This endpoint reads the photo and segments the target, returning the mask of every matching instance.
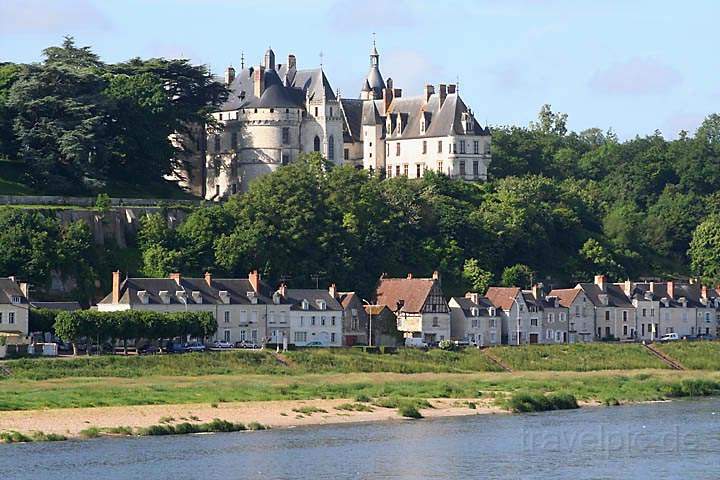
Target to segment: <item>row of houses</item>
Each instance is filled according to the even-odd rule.
[[[350,346],[356,344],[393,345],[405,338],[407,342],[432,343],[444,340],[457,340],[480,346],[503,344],[554,343],[574,343],[607,340],[655,340],[667,333],[676,333],[680,336],[717,335],[720,322],[720,291],[692,282],[609,282],[600,274],[591,283],[579,283],[573,288],[548,290],[539,284],[528,290],[515,287],[490,287],[484,295],[469,291],[465,296],[446,298],[438,272],[428,278],[392,278],[382,275],[372,300],[363,299],[356,291],[341,291],[333,284],[327,289],[292,289],[283,284],[276,288],[269,286],[256,270],[244,278],[216,278],[208,272],[203,278],[185,277],[176,272],[167,278],[122,278],[120,271],[113,274],[112,291],[97,304],[98,311],[144,310],[165,312],[210,311],[219,324],[214,340],[233,342],[337,346]],[[29,302],[27,284],[11,278],[0,279],[0,334],[29,335],[28,313],[31,306],[47,306]]]

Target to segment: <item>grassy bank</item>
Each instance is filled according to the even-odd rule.
[[[712,393],[715,388],[720,392],[720,374],[716,372],[683,372],[655,370],[653,371],[623,372],[552,373],[548,372],[452,374],[429,373],[412,375],[386,373],[279,376],[257,375],[234,375],[183,377],[148,376],[140,378],[71,378],[40,381],[24,380],[6,380],[0,383],[4,393],[0,396],[0,410],[15,410],[140,405],[162,405],[204,403],[212,406],[228,402],[283,400],[345,399],[358,397],[376,398],[492,398],[501,401],[516,392],[570,393],[579,400],[606,403],[611,399],[623,402],[655,400],[670,398],[683,392],[694,393],[692,388],[683,388],[683,381],[707,381],[702,394]]]
[[[523,347],[509,346],[492,347],[488,351],[515,370],[530,371],[586,371],[609,370],[660,369],[668,368],[664,363],[647,352],[643,346],[636,344],[613,344],[594,343],[590,344],[552,345],[536,345]],[[720,343],[716,349],[720,355]]]
[[[695,341],[691,342],[683,341],[678,341],[655,345],[658,349],[672,358],[678,361],[687,369],[710,370],[720,370],[720,342],[716,341]]]

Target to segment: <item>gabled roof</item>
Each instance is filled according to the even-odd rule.
[[[554,296],[558,298],[560,306],[570,308],[570,307],[582,290],[578,288],[573,288],[571,289],[553,289],[549,294],[549,296]]]
[[[612,307],[633,308],[634,306],[629,298],[625,294],[622,288],[612,283],[606,283],[605,292],[597,285],[593,283],[579,283],[577,287],[581,288],[593,305],[597,307],[607,306]],[[600,300],[600,295],[607,294],[608,298],[608,302],[605,306]]]
[[[386,311],[392,314],[393,312],[385,305],[364,305],[365,312],[374,316],[380,315],[385,311]]]
[[[337,299],[333,298],[327,290],[315,289],[287,289],[285,301],[292,304],[291,309],[294,310],[302,310],[301,306],[303,299],[308,301],[309,311],[321,311],[318,306],[318,301],[321,300],[325,302],[326,306],[326,310],[337,311],[343,310],[343,308],[340,304]]]
[[[361,133],[363,110],[363,101],[358,99],[348,99],[342,98],[340,101],[341,109],[344,115],[345,125],[344,133],[348,134],[348,138],[345,139],[346,144],[352,141],[361,141],[362,139]]]
[[[487,298],[491,301],[493,305],[504,310],[510,310],[513,304],[513,299],[517,298],[517,297],[520,292],[520,287],[490,287],[485,296]]]
[[[21,290],[18,284],[13,279],[9,278],[0,278],[0,304],[11,304],[12,297],[16,296],[20,297],[20,303],[27,304],[27,300]]]
[[[473,317],[472,312],[472,308],[477,308],[480,316],[490,316],[489,309],[495,307],[490,300],[484,297],[478,297],[478,303],[473,302],[469,297],[452,297],[452,300],[456,302],[466,317]]]
[[[395,312],[399,310],[399,306],[402,305],[402,311],[409,313],[420,313],[428,297],[437,281],[432,278],[381,278],[379,285],[376,292],[376,304],[387,306],[391,311]]]

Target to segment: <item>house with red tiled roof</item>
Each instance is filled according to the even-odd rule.
[[[395,278],[381,277],[376,292],[376,304],[385,306],[397,316],[398,330],[402,332],[405,338],[418,338],[428,343],[432,343],[451,338],[450,317],[450,310],[442,291],[439,273],[434,271],[432,278],[415,278],[411,273],[405,278]]]
[[[479,347],[501,344],[501,319],[498,313],[498,309],[486,298],[477,293],[469,292],[463,297],[452,297],[449,302],[451,313],[451,328],[452,338],[466,342]]]
[[[531,343],[540,343],[541,337],[541,319],[542,311],[531,292],[524,292],[518,287],[490,287],[485,296],[490,302],[498,308],[502,322],[502,336],[504,344],[517,345]]]
[[[557,299],[559,305],[567,309],[568,316],[567,323],[569,343],[579,343],[592,342],[595,337],[595,311],[592,303],[582,288],[577,288],[559,289],[554,289],[550,291],[549,296]]]

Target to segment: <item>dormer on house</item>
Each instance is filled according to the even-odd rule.
[[[162,303],[165,304],[169,304],[170,302],[170,296],[169,291],[165,290],[161,290],[157,293],[160,298]]]
[[[221,290],[217,293],[220,299],[223,304],[230,304],[230,295],[228,291],[226,290]]]
[[[194,303],[198,304],[202,304],[203,302],[203,300],[202,295],[200,291],[194,290],[196,291],[192,291],[191,295]]]

